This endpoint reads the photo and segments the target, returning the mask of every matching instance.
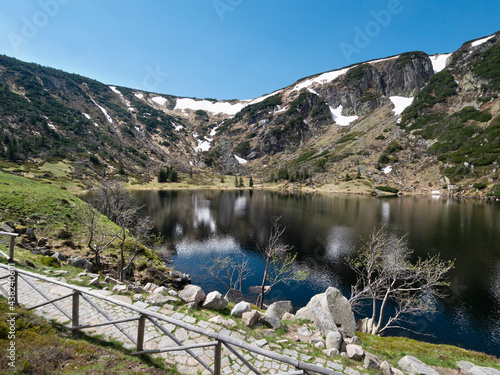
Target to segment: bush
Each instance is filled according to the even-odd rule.
[[[473,184],[473,188],[480,190],[485,189],[487,186],[488,185],[484,182],[478,182],[480,183],[475,183]]]
[[[396,188],[387,186],[377,186],[376,189],[382,191],[391,193],[396,194],[400,191]]]
[[[500,198],[500,184],[496,184],[492,187],[491,192],[491,194],[492,196]]]
[[[46,266],[51,267],[60,267],[60,265],[59,261],[55,258],[48,256],[42,256],[40,259],[40,263]]]

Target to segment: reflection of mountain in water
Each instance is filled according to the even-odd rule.
[[[344,257],[353,254],[353,249],[360,246],[360,237],[367,237],[374,227],[384,226],[396,237],[407,234],[408,245],[419,257],[440,253],[444,259],[456,259],[456,268],[450,273],[451,287],[447,291],[450,297],[442,301],[431,301],[437,308],[437,314],[412,319],[421,332],[433,334],[433,341],[453,344],[500,355],[500,242],[497,237],[500,232],[500,206],[474,201],[416,198],[380,199],[356,196],[333,197],[313,195],[300,195],[255,191],[155,191],[136,193],[140,204],[145,204],[144,213],[153,217],[157,228],[166,238],[168,249],[175,251],[174,266],[192,276],[193,283],[202,285],[207,292],[216,289],[222,292],[221,285],[200,271],[200,265],[207,264],[218,254],[228,255],[235,259],[241,259],[243,253],[249,257],[254,274],[246,283],[244,288],[260,284],[264,262],[259,250],[269,236],[272,217],[282,216],[281,224],[287,228],[282,238],[285,243],[293,246],[297,256],[297,267],[306,267],[310,272],[309,279],[301,283],[275,287],[267,297],[269,301],[291,299],[296,308],[304,306],[314,294],[321,293],[329,286],[339,287],[347,296],[354,277],[343,261]]]

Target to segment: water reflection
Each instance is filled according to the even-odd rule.
[[[426,336],[411,336],[422,339],[459,345],[500,355],[500,205],[496,203],[454,200],[443,197],[437,200],[407,197],[392,199],[379,199],[357,196],[333,197],[304,194],[298,195],[269,192],[223,191],[169,192],[137,192],[138,203],[145,205],[144,213],[153,217],[158,230],[166,237],[168,248],[174,252],[174,267],[193,276],[193,283],[202,285],[207,292],[216,289],[223,292],[221,285],[200,270],[200,265],[207,264],[218,254],[226,254],[235,259],[247,256],[255,273],[246,283],[244,288],[261,283],[261,271],[264,266],[264,260],[259,249],[269,236],[272,217],[282,216],[281,224],[286,227],[282,241],[293,246],[297,256],[297,267],[308,268],[311,276],[303,282],[275,288],[268,298],[268,302],[280,299],[290,299],[297,308],[305,305],[314,294],[322,292],[329,286],[337,286],[348,296],[354,277],[343,261],[375,227],[385,226],[395,238],[405,235],[410,248],[415,250],[414,257],[439,254],[445,259],[456,259],[455,268],[450,273],[451,286],[446,290],[448,298],[432,302],[438,313],[412,318],[411,328],[423,334],[434,334],[433,339]]]

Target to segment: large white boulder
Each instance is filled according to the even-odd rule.
[[[330,287],[324,293],[313,296],[309,302],[305,307],[298,310],[295,316],[296,319],[305,319],[313,321],[316,328],[326,335],[331,331],[339,331],[344,333],[349,337],[354,337],[356,329],[356,324],[350,303],[337,288]]]

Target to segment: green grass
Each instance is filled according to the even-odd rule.
[[[393,366],[397,366],[397,362],[403,357],[407,355],[415,356],[428,365],[450,368],[457,368],[456,361],[470,361],[477,365],[500,369],[500,361],[495,357],[482,353],[467,350],[453,346],[447,345],[438,345],[410,339],[402,337],[381,337],[357,332],[357,334],[361,339],[366,350],[386,360]]]

